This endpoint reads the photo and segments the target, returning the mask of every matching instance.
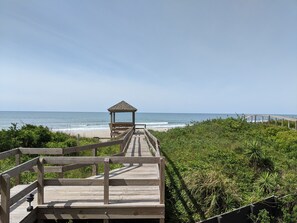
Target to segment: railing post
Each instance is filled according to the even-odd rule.
[[[123,152],[125,148],[125,138],[124,140],[120,145],[120,151]]]
[[[156,139],[156,144],[155,151],[156,149],[156,154],[158,157],[162,154],[160,154],[159,145],[158,139]]]
[[[290,121],[288,119],[288,128],[290,128]]]
[[[160,159],[159,170],[159,178],[160,182],[159,182],[160,198],[160,204],[164,204],[165,200],[165,162],[164,158],[161,157]]]
[[[110,164],[110,160],[109,158],[105,158],[104,161],[104,204],[108,204],[109,202],[109,175],[110,167],[109,162]]]
[[[98,175],[98,164],[94,164],[92,167],[92,175]],[[92,152],[93,152],[93,156],[96,157],[97,155],[97,148],[94,148]]]
[[[20,151],[17,152],[19,153],[15,155],[15,162],[16,166],[20,165]],[[20,184],[20,180],[21,174],[18,174],[15,178],[15,183],[16,185]]]
[[[64,174],[63,165],[61,167],[62,172],[58,173],[58,177],[60,178],[64,178]]]
[[[218,215],[217,218],[217,223],[221,223],[222,216],[220,215]]]
[[[1,199],[0,219],[0,222],[3,223],[9,223],[10,213],[10,176],[7,174],[3,174],[5,175],[0,175]]]
[[[282,120],[281,126],[284,126],[284,117]]]
[[[43,162],[44,162],[43,158],[39,158],[38,162],[37,163],[37,188],[38,198],[37,202],[39,206],[40,205],[44,203],[44,167]]]
[[[297,119],[295,122],[295,130],[297,130]]]

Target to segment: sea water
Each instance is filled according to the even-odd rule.
[[[28,112],[6,111],[0,111],[0,129],[8,129],[11,125],[11,123],[15,123],[20,127],[25,124],[42,125],[47,127],[54,131],[66,131],[77,130],[81,131],[86,130],[94,130],[107,129],[109,128],[110,116],[108,112]],[[237,118],[238,114],[214,114],[192,113],[148,113],[136,112],[136,123],[141,124],[146,124],[147,128],[167,128],[182,127],[192,123],[193,122],[198,122],[210,119],[233,117]],[[128,122],[132,120],[132,116],[131,113],[116,113],[116,121]]]
[[[6,111],[0,111],[0,129],[8,129],[12,123],[16,123],[20,127],[26,124],[41,125],[46,126],[52,130],[56,131],[83,130],[94,130],[107,129],[109,128],[110,116],[108,112],[28,112]],[[182,127],[194,122],[217,118],[237,117],[237,114],[214,114],[180,113],[146,113],[136,112],[136,124],[145,124],[149,128],[165,128]],[[116,121],[128,122],[132,120],[132,115],[129,113],[116,113]]]

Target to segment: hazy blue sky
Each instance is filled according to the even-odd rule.
[[[251,113],[297,113],[297,0],[178,0],[149,0],[145,1],[133,0],[92,0],[50,0],[46,1],[34,0],[0,0],[0,110],[59,111],[103,111],[120,100],[125,100],[144,112]]]

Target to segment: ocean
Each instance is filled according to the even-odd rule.
[[[42,125],[47,127],[54,131],[83,131],[109,129],[108,124],[110,120],[109,112],[30,112],[8,111],[0,111],[0,129],[8,129],[11,125],[11,123],[16,123],[20,127],[25,124]],[[198,122],[210,119],[233,117],[237,117],[237,114],[214,114],[192,113],[148,113],[136,112],[136,123],[141,124],[146,124],[148,128],[166,128],[183,127],[193,122]],[[130,113],[116,113],[116,121],[132,121],[132,116]],[[288,116],[297,118],[297,115],[288,115]]]
[[[8,129],[11,125],[11,123],[15,123],[20,127],[25,124],[42,125],[47,127],[54,131],[66,131],[77,130],[81,131],[86,130],[92,130],[109,129],[108,124],[110,120],[109,112],[28,112],[6,111],[0,111],[0,129]],[[146,113],[136,112],[136,123],[141,124],[146,124],[148,128],[164,128],[183,127],[193,122],[197,122],[209,119],[233,117],[237,117],[237,114],[210,114],[188,113]],[[116,121],[132,121],[131,113],[118,113],[116,116]]]

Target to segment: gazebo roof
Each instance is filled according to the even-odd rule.
[[[124,101],[122,101],[118,103],[108,109],[109,112],[136,112],[137,110],[137,109],[126,102]]]

